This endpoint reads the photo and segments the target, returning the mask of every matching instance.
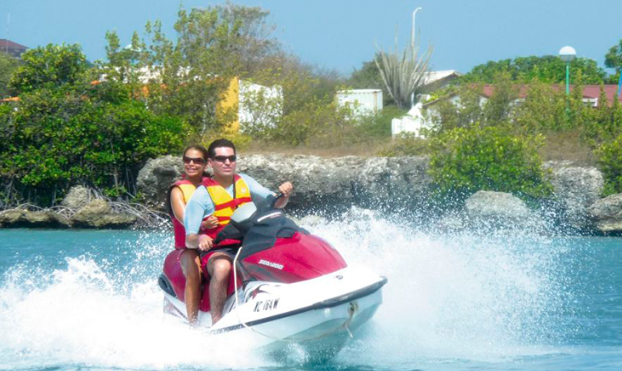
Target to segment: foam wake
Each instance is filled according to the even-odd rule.
[[[336,362],[385,366],[399,360],[406,363],[414,359],[448,359],[491,360],[507,357],[520,357],[548,352],[563,331],[556,319],[568,297],[564,297],[564,272],[557,258],[566,251],[563,243],[529,237],[485,238],[468,235],[450,236],[425,234],[374,212],[354,209],[332,222],[318,218],[305,218],[300,223],[336,246],[351,266],[365,266],[387,277],[389,282],[384,289],[384,302],[373,321],[339,355]],[[136,233],[129,239],[120,239],[107,250],[101,249],[90,255],[69,254],[53,267],[46,259],[34,260],[27,264],[14,263],[0,278],[0,358],[4,367],[15,369],[54,367],[65,365],[112,368],[153,369],[183,368],[218,369],[242,369],[272,367],[275,362],[263,358],[241,335],[233,338],[210,337],[162,314],[162,294],[156,284],[162,262],[171,245],[170,236],[163,240],[162,234]],[[42,241],[38,251],[45,248],[46,241]]]

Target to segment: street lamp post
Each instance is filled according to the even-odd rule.
[[[576,52],[575,49],[569,46],[564,46],[566,47],[561,48],[559,52],[559,55],[562,60],[566,63],[566,93],[568,96],[570,92],[569,87],[570,77],[569,79],[570,63],[576,56]]]
[[[414,52],[415,44],[415,17],[417,12],[423,10],[421,9],[423,8],[419,7],[415,9],[412,14],[412,21],[411,40],[411,47]]]

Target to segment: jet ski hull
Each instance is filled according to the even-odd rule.
[[[333,273],[310,280],[288,284],[257,281],[251,282],[238,292],[237,305],[234,294],[226,302],[224,316],[215,326],[211,326],[211,317],[209,312],[199,312],[199,325],[209,329],[212,334],[239,332],[251,337],[254,344],[275,355],[294,346],[303,349],[307,355],[331,357],[338,352],[358,329],[372,317],[382,302],[382,287],[386,282],[386,278],[378,276],[367,270],[359,268],[344,268]],[[170,294],[165,294],[165,311],[185,318],[185,304]]]

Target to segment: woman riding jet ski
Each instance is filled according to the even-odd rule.
[[[388,280],[365,269],[349,267],[337,251],[325,241],[307,232],[285,216],[282,210],[273,208],[276,198],[268,199],[269,205],[258,206],[251,202],[240,206],[231,217],[231,221],[214,242],[216,246],[222,240],[238,240],[241,244],[235,257],[233,273],[230,278],[227,298],[222,318],[213,327],[210,314],[208,284],[203,284],[198,323],[214,334],[235,331],[246,331],[253,336],[257,346],[267,346],[275,351],[293,342],[299,344],[310,354],[319,354],[325,357],[332,357],[344,346],[347,339],[374,315],[382,301],[381,288]],[[184,299],[185,278],[173,252],[166,258],[159,284],[165,293],[164,312],[186,319]]]

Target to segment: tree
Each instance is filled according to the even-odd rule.
[[[14,72],[19,66],[19,60],[3,52],[0,52],[0,98],[3,98],[9,95],[9,83],[11,76]]]
[[[462,82],[492,83],[495,77],[500,73],[507,73],[512,81],[523,83],[528,83],[535,80],[550,83],[565,83],[566,64],[559,57],[549,55],[540,57],[535,56],[523,57],[498,61],[492,61],[476,66],[468,73],[461,78]],[[571,81],[575,81],[578,73],[581,72],[584,84],[599,84],[603,82],[606,76],[606,72],[598,66],[597,62],[588,58],[575,58],[571,63],[570,67],[571,75]]]
[[[324,135],[329,136],[345,126],[350,113],[349,109],[337,106],[334,99],[338,86],[338,80],[331,72],[315,70],[312,66],[301,64],[298,59],[287,55],[282,55],[273,59],[278,62],[271,68],[267,68],[256,75],[252,82],[269,86],[277,86],[282,93],[282,97],[267,99],[261,94],[250,94],[245,97],[245,105],[252,111],[250,115],[260,117],[269,111],[273,125],[254,125],[250,123],[242,123],[244,132],[258,139],[272,141],[277,141],[284,144],[294,146],[307,143],[312,139],[318,139],[318,142],[327,143],[325,139],[321,140],[317,138]],[[280,111],[280,115],[274,115],[275,111]]]
[[[519,130],[525,133],[532,134],[560,130],[566,126],[568,116],[566,99],[564,90],[560,89],[555,89],[555,86],[536,80],[529,85],[524,101],[517,108],[515,121]]]
[[[353,71],[350,77],[347,81],[347,83],[356,89],[367,89],[371,88],[380,89],[385,89],[385,87],[378,67],[374,60],[370,61],[364,62],[360,69]]]
[[[277,53],[281,50],[280,44],[276,39],[272,38],[272,34],[275,30],[275,26],[266,22],[270,12],[259,7],[253,7],[237,5],[228,0],[224,5],[214,6],[220,14],[221,18],[231,26],[235,25],[238,33],[236,39],[238,42],[235,48],[235,52],[238,56],[241,70],[244,74],[240,77],[252,76],[264,67],[265,62],[273,55]]]
[[[152,80],[140,89],[147,92],[143,98],[154,112],[182,117],[191,125],[193,133],[203,137],[208,131],[218,131],[226,127],[236,114],[237,107],[217,110],[218,103],[234,78],[251,76],[263,67],[264,60],[280,49],[278,43],[269,37],[273,28],[265,21],[269,13],[260,8],[240,6],[228,2],[223,5],[209,6],[202,9],[195,8],[190,10],[180,8],[174,28],[177,33],[176,39],[170,40],[163,34],[161,22],[148,22],[145,28],[147,41],[139,41],[137,35],[132,39],[132,48],[120,50],[118,38],[114,33],[107,34],[109,66],[120,66],[117,70],[125,70],[125,66],[144,67],[151,71]]]
[[[497,126],[509,122],[512,118],[516,102],[519,97],[518,87],[512,83],[509,73],[500,72],[495,78],[494,90],[492,95],[483,107],[483,122],[485,126]]]
[[[179,119],[150,112],[142,102],[132,99],[128,89],[124,84],[115,82],[104,82],[97,85],[86,84],[66,89],[51,89],[45,88],[20,94],[21,102],[0,106],[0,136],[5,145],[0,145],[0,181],[5,191],[4,196],[14,203],[25,200],[45,205],[54,204],[71,185],[78,183],[87,184],[102,190],[110,196],[122,196],[135,193],[136,175],[147,159],[179,150],[187,129]],[[114,93],[109,90],[121,90]]]
[[[78,46],[49,45],[26,53],[25,63],[11,79],[14,88],[20,91],[20,102],[0,105],[0,196],[5,203],[17,203],[24,200],[42,205],[54,204],[72,184],[81,183],[97,187],[110,196],[122,196],[128,193],[135,194],[135,183],[139,168],[150,158],[179,150],[188,129],[181,119],[167,115],[159,115],[149,110],[143,101],[136,99],[132,85],[111,78],[93,85],[84,64],[85,60]]]
[[[617,83],[622,69],[622,38],[618,43],[618,44],[611,47],[605,56],[605,66],[609,68],[615,69],[616,73],[614,78],[610,79]]]
[[[433,106],[426,110],[426,114],[432,125],[431,134],[439,133],[457,128],[466,128],[478,123],[482,120],[482,104],[480,103],[483,86],[476,84],[474,85],[464,85],[459,88],[455,94],[458,98],[458,102],[454,103],[451,99],[454,95],[447,96],[439,99]]]
[[[277,140],[294,145],[305,142],[314,135],[342,125],[346,114],[333,104],[336,90],[344,84],[334,71],[324,70],[302,63],[295,57],[284,52],[277,41],[271,38],[273,28],[266,20],[269,13],[259,8],[234,5],[228,2],[223,5],[209,6],[202,9],[180,9],[175,27],[177,34],[175,38],[165,37],[160,21],[146,23],[144,40],[132,41],[131,51],[138,51],[138,59],[120,47],[121,43],[113,32],[108,35],[108,68],[115,66],[131,66],[148,70],[152,78],[135,86],[133,93],[145,103],[151,111],[159,115],[165,114],[182,118],[192,127],[189,138],[202,140],[215,135],[230,134],[227,129],[238,113],[238,107],[229,106],[226,110],[221,103],[235,84],[229,84],[237,79],[279,89],[284,97],[278,102],[270,101],[260,94],[250,94],[244,104],[253,109],[250,121],[265,123],[272,120],[276,127],[248,124],[243,134],[264,140]]]
[[[108,43],[106,47],[106,52],[108,63],[99,66],[102,72],[105,73],[107,79],[111,79],[128,84],[137,84],[140,80],[140,68],[143,66],[141,58],[141,53],[146,47],[144,43],[140,39],[135,31],[132,37],[131,42],[128,46],[122,48],[116,31],[108,31],[105,36]]]
[[[483,97],[483,85],[474,83],[463,84],[450,95],[439,99],[429,110],[428,116],[432,124],[432,134],[442,132],[456,128],[466,128],[478,125],[484,127],[505,125],[513,120],[519,94],[518,88],[512,82],[508,73],[499,71],[494,78],[494,89],[491,96],[484,102]],[[456,96],[457,100],[451,100]]]
[[[78,44],[68,45],[56,45],[50,44],[45,47],[40,47],[29,50],[22,54],[23,65],[19,66],[12,76],[9,85],[10,94],[17,95],[25,92],[29,92],[44,88],[53,88],[57,87],[70,86],[83,78],[88,68],[88,63]]]

